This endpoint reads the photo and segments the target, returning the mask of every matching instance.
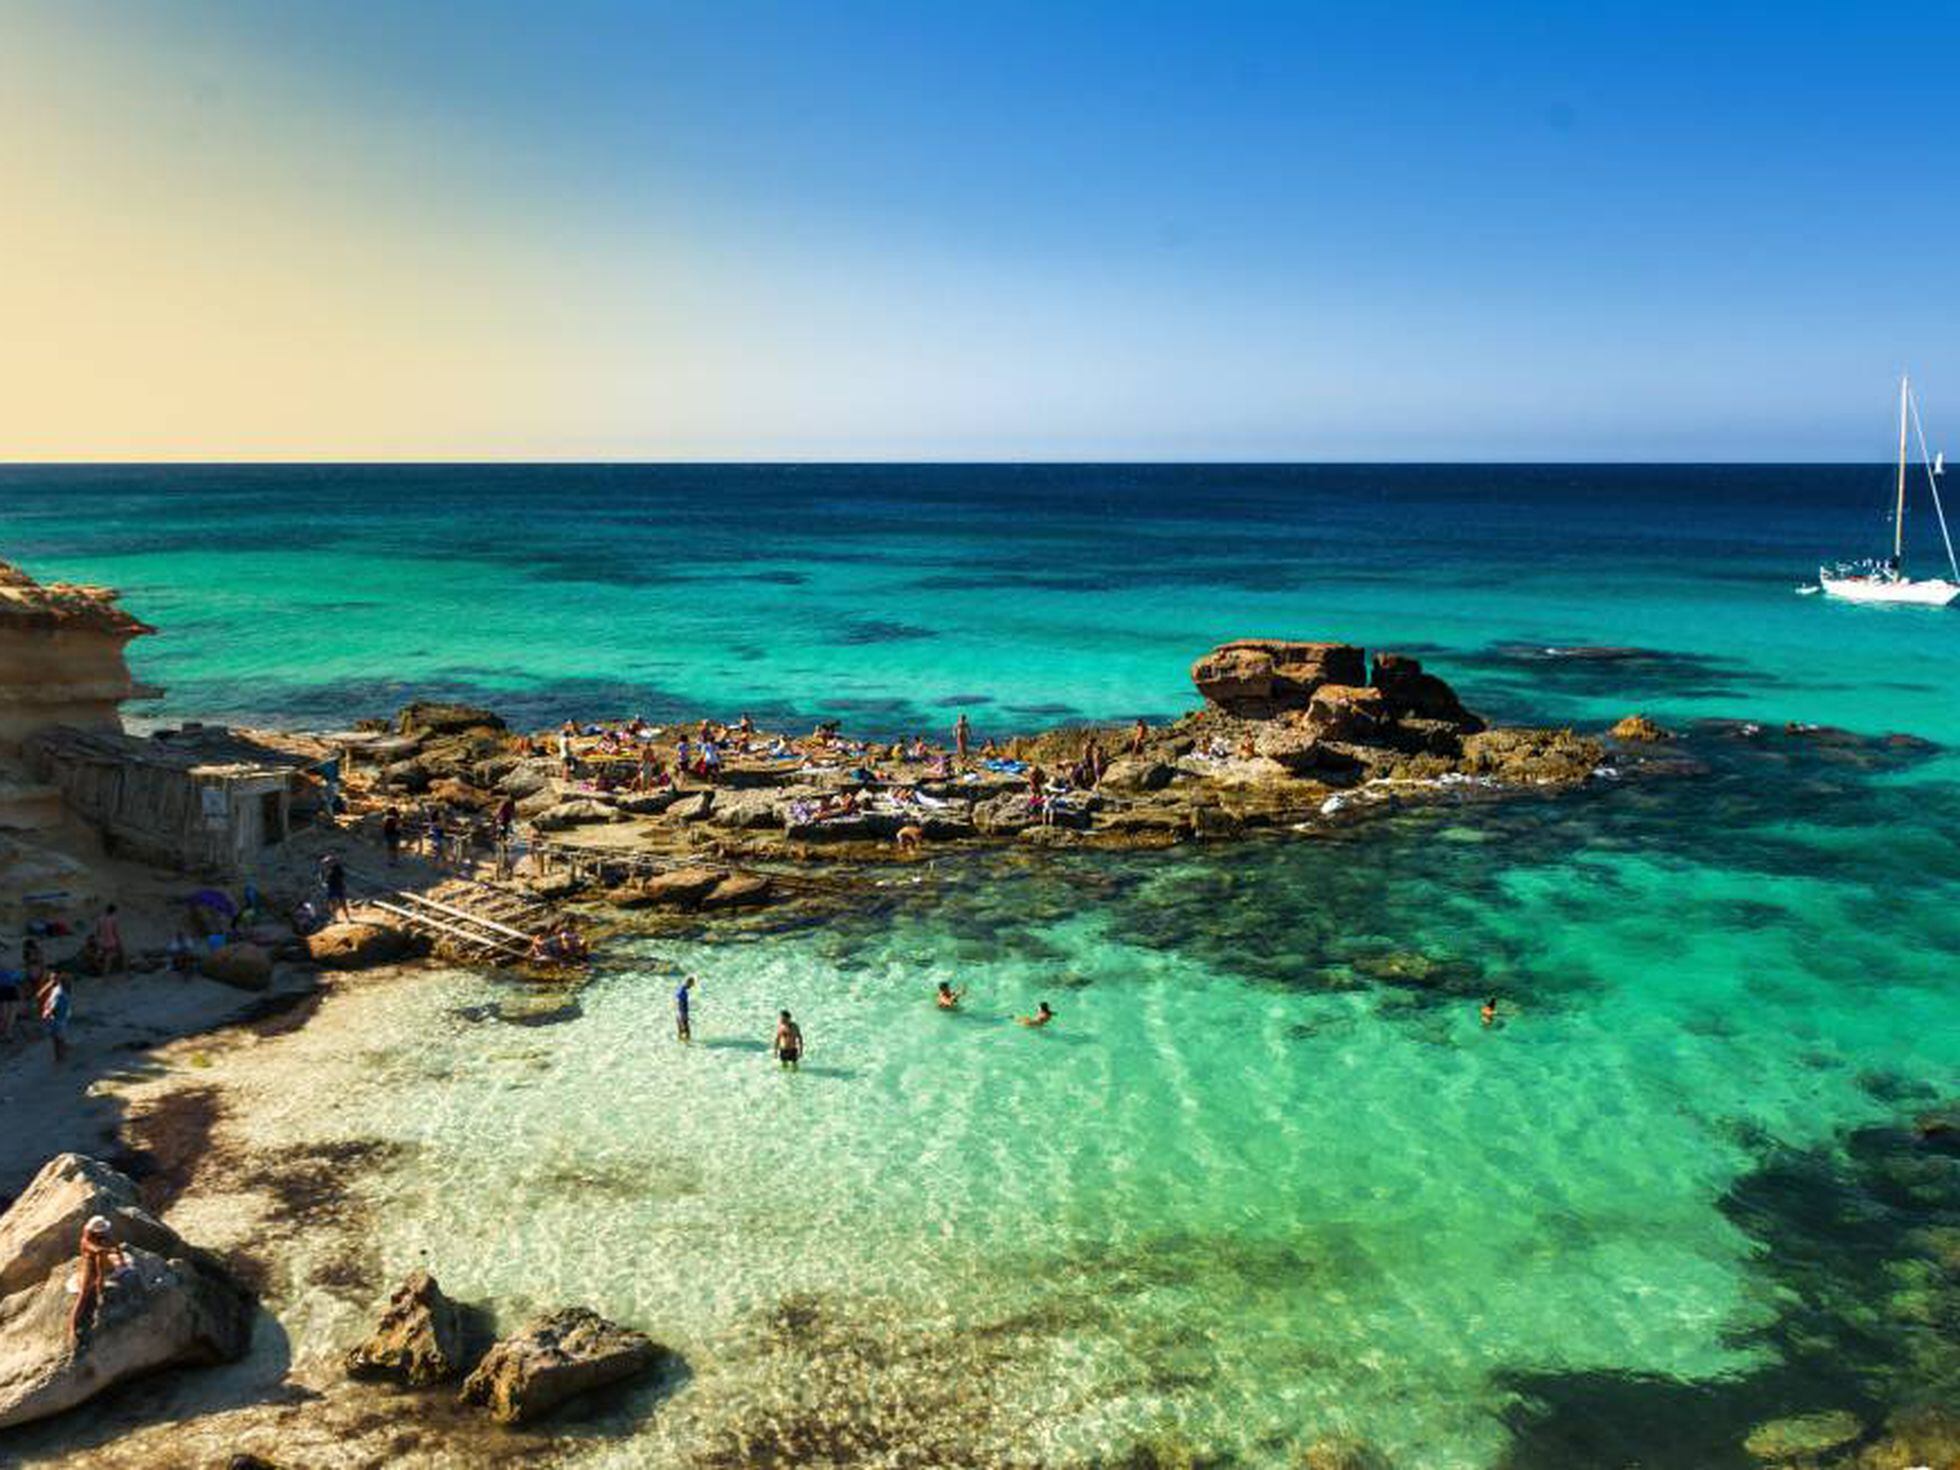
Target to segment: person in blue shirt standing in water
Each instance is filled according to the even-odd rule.
[[[690,1007],[691,991],[696,982],[696,977],[689,975],[683,981],[674,994],[676,1013],[678,1039],[683,1043],[691,1041]]]

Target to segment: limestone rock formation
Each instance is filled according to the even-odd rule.
[[[1104,771],[1098,787],[1118,794],[1132,794],[1157,791],[1170,785],[1175,776],[1175,770],[1162,762],[1139,756],[1124,756],[1111,761]]]
[[[442,1292],[433,1275],[418,1269],[396,1289],[374,1333],[347,1354],[346,1369],[356,1379],[390,1380],[412,1387],[425,1387],[461,1376],[466,1365],[463,1318],[459,1307]]]
[[[156,631],[115,605],[119,594],[108,588],[62,584],[42,585],[13,565],[0,560],[0,753],[17,747],[29,734],[55,725],[120,730],[119,706],[126,700],[157,696],[161,691],[134,681],[124,657],[129,641]]]
[[[0,1224],[0,1428],[44,1418],[80,1404],[119,1382],[164,1368],[236,1361],[248,1351],[254,1306],[252,1297],[211,1254],[192,1248],[140,1208],[133,1183],[94,1160],[67,1153],[51,1161],[0,1220]],[[77,1345],[70,1345],[67,1320],[75,1298],[69,1290],[82,1225],[94,1214],[106,1215],[129,1263],[113,1277],[102,1304]]]
[[[1368,681],[1363,651],[1352,644],[1245,638],[1217,646],[1192,665],[1191,676],[1200,694],[1215,708],[1242,718],[1268,718],[1284,710],[1305,708],[1314,691],[1325,684],[1360,686]]]
[[[722,880],[724,875],[716,870],[707,868],[683,868],[652,876],[639,886],[648,903],[658,906],[692,908],[699,904]]]
[[[713,888],[699,900],[699,907],[705,910],[712,910],[763,905],[771,900],[773,892],[771,880],[764,876],[748,874],[732,874],[720,879]]]
[[[1418,660],[1402,654],[1378,653],[1373,657],[1370,684],[1382,693],[1389,717],[1398,721],[1417,720],[1441,722],[1464,732],[1482,731],[1486,722],[1463,706],[1455,692],[1444,680],[1423,670]]]
[[[586,1308],[570,1308],[530,1321],[518,1333],[495,1344],[463,1385],[460,1402],[487,1407],[492,1417],[505,1424],[526,1423],[550,1413],[574,1396],[646,1373],[660,1360],[663,1351],[644,1334],[609,1322]]]

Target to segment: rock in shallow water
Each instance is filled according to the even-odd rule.
[[[1747,1436],[1743,1447],[1755,1460],[1772,1464],[1808,1459],[1848,1444],[1863,1435],[1864,1427],[1858,1418],[1847,1411],[1833,1410],[1776,1420],[1760,1425]]]
[[[517,1333],[496,1343],[464,1384],[459,1402],[487,1407],[492,1417],[505,1424],[525,1423],[550,1413],[572,1397],[641,1375],[656,1366],[664,1351],[642,1333],[609,1322],[586,1308],[570,1308],[531,1321]]]
[[[350,1351],[345,1362],[348,1374],[358,1379],[395,1381],[412,1387],[430,1386],[460,1376],[464,1367],[463,1319],[457,1305],[444,1295],[431,1273],[418,1270],[409,1276],[395,1292],[373,1335]]]

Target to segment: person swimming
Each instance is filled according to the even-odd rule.
[[[1484,1027],[1488,1028],[1493,1026],[1497,1017],[1498,1000],[1494,996],[1487,999],[1480,1010],[1481,1022]]]
[[[938,1008],[945,1010],[955,1010],[967,991],[964,985],[955,990],[949,982],[941,980],[938,985],[935,998]]]
[[[784,1070],[797,1070],[804,1045],[803,1037],[799,1026],[795,1023],[789,1010],[785,1009],[779,1012],[779,1020],[771,1050]]]
[[[1055,1014],[1046,1001],[1040,1001],[1037,1006],[1035,1014],[1031,1016],[1024,1015],[1016,1018],[1018,1023],[1027,1027],[1039,1027],[1046,1026],[1055,1018]]]

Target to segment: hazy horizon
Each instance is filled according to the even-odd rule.
[[[1241,4],[1186,13],[1099,4],[958,9],[734,3],[701,10],[612,3],[308,7],[169,0],[143,7],[0,0],[0,183],[10,200],[0,290],[0,462],[1856,463],[1889,455],[1898,372],[1913,372],[1933,436],[1960,422],[1960,347],[1945,328],[1960,194],[1943,186],[1936,140],[1960,133],[1960,97],[1902,83],[1901,36],[1929,56],[1960,42],[1960,10],[1924,4],[1874,15],[1824,7],[1505,10],[1434,0],[1375,15],[1335,6]]]

